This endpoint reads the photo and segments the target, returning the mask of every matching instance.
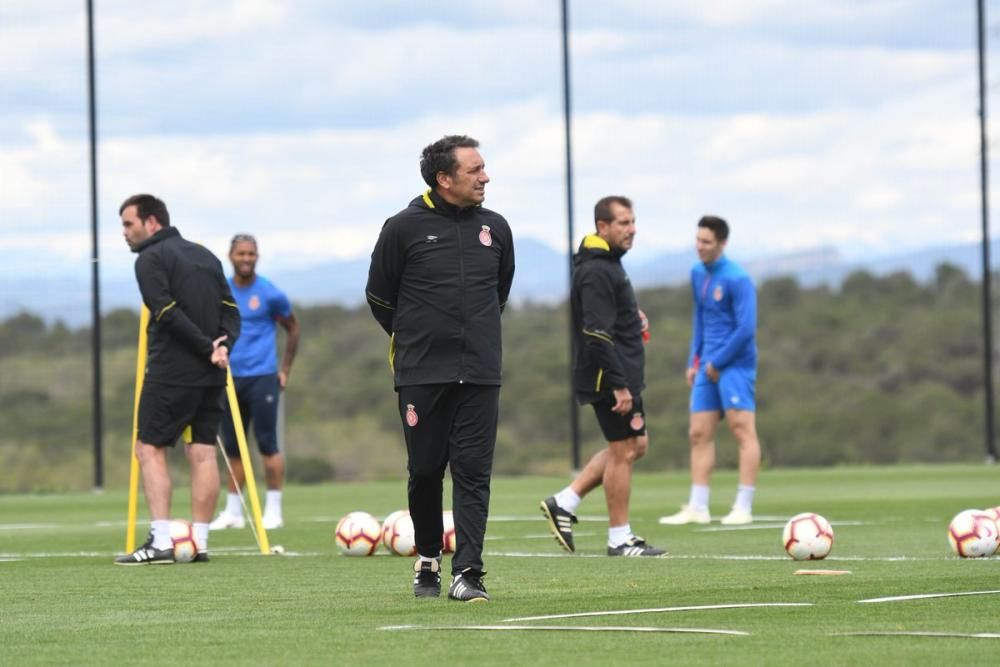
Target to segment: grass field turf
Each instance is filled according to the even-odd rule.
[[[663,559],[605,558],[604,497],[597,491],[581,504],[577,556],[564,555],[549,535],[537,502],[566,484],[565,478],[496,479],[485,557],[491,603],[467,606],[444,599],[415,601],[410,590],[410,560],[388,555],[352,559],[338,555],[331,535],[338,517],[357,508],[381,516],[405,506],[404,482],[290,488],[286,494],[286,528],[270,533],[271,543],[285,546],[286,556],[259,556],[249,530],[212,533],[210,564],[121,568],[110,563],[124,545],[125,493],[0,496],[0,664],[363,664],[458,665],[520,663],[527,665],[685,664],[801,665],[994,663],[1000,644],[997,639],[971,638],[837,636],[833,633],[914,631],[968,633],[1000,633],[1000,594],[868,604],[857,601],[881,596],[1000,590],[1000,559],[961,560],[951,554],[945,535],[949,518],[962,509],[1000,505],[1000,468],[984,465],[765,471],[754,508],[757,516],[782,518],[812,510],[832,520],[837,537],[831,558],[818,563],[796,563],[784,555],[780,543],[781,520],[759,521],[749,530],[722,530],[717,521],[708,527],[663,527],[655,521],[686,499],[687,479],[683,473],[637,475],[632,498],[632,528],[671,554]],[[811,607],[707,610],[590,617],[521,622],[516,625],[590,627],[712,628],[748,632],[748,636],[657,633],[456,630],[388,631],[385,626],[509,625],[505,619],[551,614],[753,602],[809,602]],[[722,472],[714,478],[713,513],[721,517],[733,497],[735,474]],[[846,569],[853,573],[837,577],[792,576],[800,568]],[[188,516],[187,489],[175,489],[175,517]]]

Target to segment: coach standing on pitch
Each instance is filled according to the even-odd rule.
[[[152,195],[140,194],[127,198],[120,208],[123,233],[128,246],[139,255],[134,266],[139,289],[151,316],[148,328],[148,354],[138,412],[138,436],[134,447],[141,469],[145,495],[152,520],[150,538],[135,551],[115,559],[118,565],[174,563],[170,526],[171,481],[165,453],[190,425],[193,438],[186,451],[191,470],[191,487],[194,536],[198,550],[197,561],[207,561],[208,522],[215,507],[219,489],[219,477],[214,444],[223,412],[222,405],[230,349],[240,334],[240,315],[219,261],[207,248],[183,239],[177,229],[171,226],[166,204]]]
[[[482,207],[488,178],[476,139],[452,134],[424,148],[420,163],[421,176],[430,188],[384,224],[372,254],[366,296],[375,318],[390,337],[390,358],[408,455],[408,502],[415,529],[418,554],[413,584],[415,597],[439,597],[441,581],[443,475],[446,467],[451,466],[456,539],[449,598],[461,601],[488,601],[484,584],[482,554],[490,496],[490,484],[497,425],[502,356],[500,317],[511,287],[514,270],[514,252],[511,231],[504,217]]]

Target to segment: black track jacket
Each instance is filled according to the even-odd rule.
[[[175,227],[165,227],[138,245],[135,250],[139,255],[135,263],[135,273],[143,301],[150,311],[150,321],[148,327],[148,354],[145,375],[147,381],[183,386],[225,386],[226,371],[213,365],[210,360],[213,349],[212,341],[222,335],[229,336],[224,343],[230,350],[240,333],[241,323],[238,306],[233,297],[219,260],[205,247],[183,239]]]
[[[571,294],[571,304],[576,350],[573,373],[574,385],[579,403],[585,404],[609,397],[613,389],[627,388],[635,396],[644,389],[644,351],[638,306],[632,286],[620,260],[624,252],[613,248],[597,235],[588,235],[583,240],[575,257]]]
[[[514,251],[511,231],[504,217],[480,206],[458,209],[430,190],[385,222],[371,257],[366,296],[375,319],[391,337],[390,356],[395,386],[465,382],[484,385],[501,385],[502,346],[500,316],[511,287],[514,271]]]

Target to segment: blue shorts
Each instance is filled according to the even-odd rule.
[[[755,412],[755,394],[756,370],[749,368],[728,368],[722,371],[718,382],[714,383],[707,377],[703,366],[698,372],[690,394],[690,412],[719,412],[724,414],[727,410],[734,409]]]
[[[239,377],[234,378],[234,385],[245,435],[249,437],[248,429],[251,422],[259,451],[263,455],[271,455],[279,453],[277,428],[278,408],[280,389],[277,374],[270,375]],[[222,420],[221,434],[227,455],[231,458],[239,457],[238,443],[227,399],[224,404],[225,408],[225,415]]]

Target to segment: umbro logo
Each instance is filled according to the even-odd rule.
[[[427,235],[425,238],[425,243],[435,243],[438,241],[438,237],[435,235]]]

